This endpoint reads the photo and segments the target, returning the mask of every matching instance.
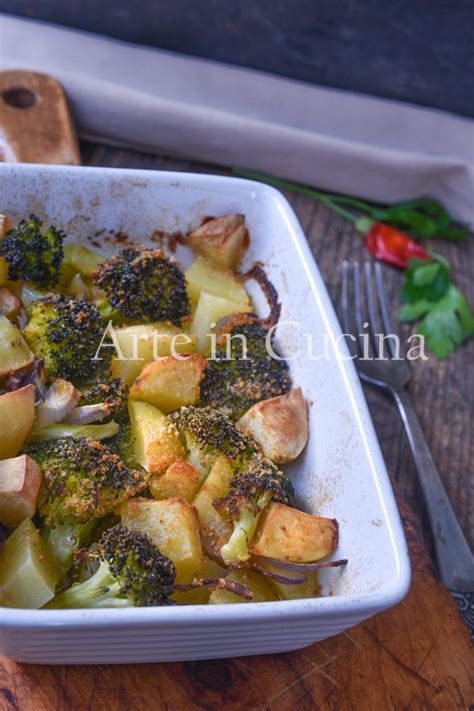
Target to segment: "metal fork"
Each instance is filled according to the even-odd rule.
[[[363,270],[357,261],[351,267],[346,260],[342,267],[342,282],[341,305],[343,326],[351,353],[362,380],[384,390],[393,396],[398,407],[415,463],[433,534],[441,580],[451,592],[472,635],[474,631],[474,559],[451,505],[432,457],[417,415],[406,389],[411,376],[411,368],[397,334],[392,330],[384,291],[382,270],[379,263],[365,262]],[[388,347],[388,354],[383,351],[385,342]]]

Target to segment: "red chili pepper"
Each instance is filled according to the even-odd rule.
[[[404,233],[395,228],[380,222],[374,221],[365,235],[365,246],[370,253],[380,260],[402,269],[406,268],[410,259],[415,258],[425,260],[429,258],[428,253],[419,244]]]

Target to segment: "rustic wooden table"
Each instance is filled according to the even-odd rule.
[[[87,667],[53,667],[20,665],[5,659],[0,660],[0,709],[22,711],[54,711],[170,709],[224,709],[244,711],[251,709],[305,710],[318,709],[394,710],[405,709],[467,709],[474,701],[471,673],[474,664],[468,636],[449,593],[436,582],[428,525],[415,472],[395,406],[382,395],[367,388],[366,394],[390,473],[396,485],[411,556],[414,582],[404,602],[343,634],[298,651],[279,655],[182,663]],[[474,341],[443,362],[432,359],[415,365],[411,392],[435,458],[461,524],[473,545],[472,479],[470,466],[474,459],[471,423],[474,410]],[[350,225],[309,199],[288,195],[301,221],[331,295],[337,299],[341,261],[364,257],[361,241]],[[224,172],[219,169],[84,143],[81,156],[84,164],[135,168]],[[461,245],[436,245],[437,249],[450,259],[459,284],[473,303],[474,241]],[[386,282],[394,309],[397,302],[400,276],[386,268]]]

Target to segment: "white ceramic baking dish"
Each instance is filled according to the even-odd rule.
[[[336,634],[399,602],[409,589],[410,569],[406,543],[390,483],[356,371],[339,337],[340,328],[322,280],[293,211],[280,193],[262,184],[224,177],[115,169],[13,165],[0,165],[0,209],[16,220],[33,212],[64,229],[72,241],[86,244],[100,239],[107,250],[117,249],[111,231],[126,232],[132,240],[144,244],[155,229],[175,230],[197,225],[203,216],[237,212],[245,213],[251,235],[251,247],[245,261],[262,260],[282,300],[282,322],[295,321],[300,325],[282,327],[277,336],[284,354],[290,357],[293,383],[301,385],[310,404],[310,440],[305,452],[288,470],[294,482],[298,503],[309,512],[338,518],[340,529],[339,547],[334,557],[349,559],[346,568],[327,570],[320,576],[326,596],[313,599],[236,605],[53,611],[34,611],[0,608],[0,652],[19,661],[39,663],[112,663],[187,660],[279,652],[296,649]],[[313,334],[313,357],[327,351],[327,357],[314,360],[308,358],[305,334]],[[93,236],[105,229],[99,239]]]

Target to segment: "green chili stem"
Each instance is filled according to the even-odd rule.
[[[377,209],[362,201],[352,197],[329,194],[328,192],[327,196],[333,201],[340,204],[352,206],[360,211],[365,212],[372,216],[378,212],[380,212]]]

